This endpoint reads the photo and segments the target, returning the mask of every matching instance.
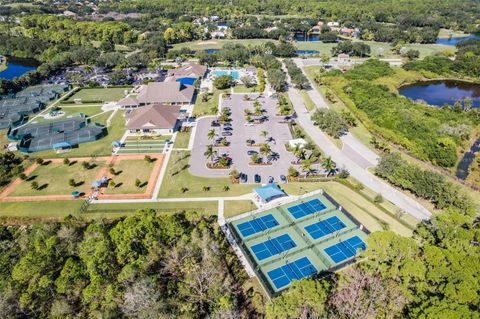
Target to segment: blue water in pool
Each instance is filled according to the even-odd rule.
[[[456,37],[439,39],[436,42],[436,44],[440,44],[445,45],[454,46],[458,43],[469,39],[479,39],[480,41],[480,35],[471,34],[465,37]]]
[[[240,73],[237,71],[219,70],[214,70],[210,73],[216,77],[220,76],[229,75],[236,81],[240,79]]]
[[[17,77],[18,77],[28,72],[36,70],[36,67],[32,66],[24,65],[20,63],[16,62],[8,62],[7,67],[7,69],[1,72],[0,73],[0,79],[12,80]]]

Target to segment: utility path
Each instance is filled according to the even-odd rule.
[[[318,127],[314,125],[311,119],[311,115],[306,108],[303,100],[298,90],[291,86],[288,89],[288,93],[298,117],[296,121],[303,127],[306,132],[325,154],[331,157],[336,163],[338,167],[344,167],[349,171],[350,175],[375,192],[380,194],[399,208],[404,211],[421,220],[429,219],[432,215],[429,211],[415,200],[399,191],[367,170],[367,168],[362,165],[364,160],[369,157],[360,150],[362,156],[358,158],[344,149],[340,150],[336,146]],[[313,101],[318,100],[318,96],[314,93]],[[287,72],[288,83],[290,83],[290,79]]]

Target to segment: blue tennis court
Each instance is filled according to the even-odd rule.
[[[252,235],[256,233],[264,231],[268,229],[279,225],[278,221],[274,218],[272,214],[268,214],[259,218],[256,218],[250,221],[245,222],[238,225],[237,226],[238,229],[244,237]]]
[[[259,261],[270,257],[272,256],[280,254],[283,252],[296,247],[296,244],[287,233],[282,235],[258,244],[252,246],[251,249],[255,254]]]
[[[310,235],[313,239],[317,239],[332,233],[341,229],[346,228],[346,226],[336,215],[325,220],[306,226],[305,229]]]
[[[346,240],[334,245],[324,249],[324,250],[331,258],[335,263],[339,263],[345,260],[355,256],[357,252],[357,248],[358,249],[366,250],[366,245],[359,236],[355,236]]]
[[[288,211],[297,219],[301,218],[305,216],[313,214],[326,208],[326,206],[318,199],[314,199],[307,202],[302,203],[292,207],[288,208]]]
[[[279,289],[288,285],[294,280],[299,280],[303,278],[317,273],[317,269],[315,268],[307,257],[303,257],[290,263],[272,270],[268,272],[268,275],[274,284],[277,289]]]

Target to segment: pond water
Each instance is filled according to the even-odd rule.
[[[28,72],[36,70],[38,63],[37,61],[29,59],[21,59],[9,57],[8,60],[7,69],[1,72],[0,73],[0,79],[13,80],[13,79],[22,75]]]
[[[480,35],[470,34],[470,35],[463,37],[457,37],[447,38],[437,39],[436,44],[440,44],[445,45],[454,46],[458,43],[469,39],[480,39]]]
[[[319,54],[320,52],[316,50],[296,50],[296,54],[299,55],[310,55]]]
[[[297,41],[301,41],[316,42],[320,41],[320,35],[318,34],[308,34],[306,37],[305,34],[300,33],[296,33],[293,38]]]
[[[480,107],[480,84],[449,80],[447,81],[437,81],[421,82],[410,85],[404,86],[399,89],[399,94],[413,100],[422,100],[431,105],[438,106],[442,106],[445,104],[454,105],[455,101],[467,97],[473,98],[473,107]]]

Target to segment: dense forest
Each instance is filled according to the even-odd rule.
[[[120,220],[108,221],[83,222],[69,217],[65,222],[40,224],[29,227],[0,227],[0,318],[180,318],[208,317],[213,318],[233,318],[252,315],[240,285],[246,280],[243,271],[231,253],[224,237],[214,219],[192,213],[158,216],[152,211],[143,211]]]

